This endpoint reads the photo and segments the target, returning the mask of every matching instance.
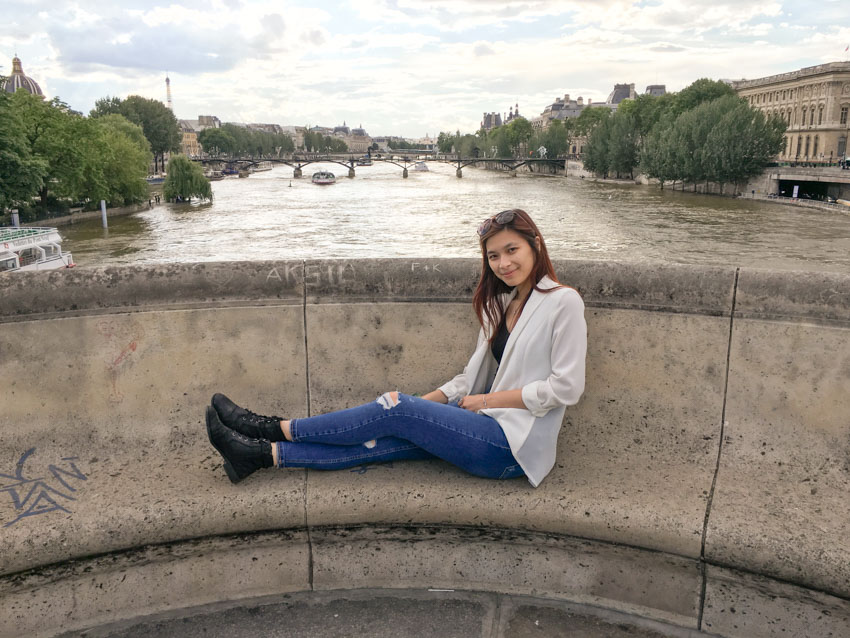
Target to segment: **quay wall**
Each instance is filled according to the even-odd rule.
[[[397,259],[210,263],[22,273],[0,278],[0,594],[0,636],[47,636],[194,606],[297,591],[372,588],[434,588],[502,592],[594,604],[721,636],[839,636],[850,624],[850,523],[845,502],[850,485],[850,427],[845,404],[850,391],[850,277],[835,274],[587,261],[557,261],[559,277],[584,295],[589,336],[586,392],[579,404],[567,410],[555,469],[537,490],[524,479],[498,482],[471,477],[440,461],[399,463],[332,472],[289,470],[259,472],[234,487],[227,479],[203,428],[203,408],[217,390],[260,413],[300,417],[369,401],[388,389],[423,394],[455,374],[469,357],[477,329],[470,302],[479,269],[478,260]]]

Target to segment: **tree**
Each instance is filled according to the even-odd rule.
[[[609,172],[609,147],[612,127],[610,117],[605,117],[592,129],[585,147],[582,159],[584,168],[596,174],[604,176]]]
[[[232,154],[236,147],[236,141],[232,135],[226,130],[215,128],[208,128],[198,133],[198,140],[206,154],[217,156],[221,154],[228,155]]]
[[[697,80],[681,91],[676,94],[672,101],[672,108],[674,113],[678,115],[703,104],[725,96],[737,96],[734,90],[728,83],[702,78]]]
[[[114,97],[108,96],[97,100],[96,100],[94,108],[90,111],[89,117],[95,118],[111,114],[120,114],[121,110],[122,100],[116,96]]]
[[[638,165],[639,157],[639,134],[634,116],[627,111],[622,113],[618,111],[606,122],[610,122],[610,128],[607,152],[607,161],[608,169],[616,173],[618,178],[624,174],[629,174],[630,178],[634,176],[634,168]]]
[[[595,107],[589,106],[584,108],[578,118],[575,119],[574,130],[578,136],[587,136],[600,124],[611,116],[611,110],[606,107]]]
[[[141,128],[117,113],[94,119],[95,126],[100,129],[99,154],[103,159],[102,170],[106,187],[105,199],[113,204],[125,204],[147,200],[148,190],[145,180],[152,157],[149,144]]]
[[[19,115],[22,131],[26,137],[30,152],[45,168],[42,183],[38,191],[42,212],[47,212],[49,194],[79,200],[85,193],[85,188],[99,183],[100,176],[96,172],[87,174],[93,161],[97,159],[90,147],[86,120],[70,111],[57,97],[47,102],[39,96],[33,96],[24,91],[19,91],[12,96],[12,105]]]
[[[532,136],[533,130],[529,121],[523,117],[519,117],[512,120],[507,126],[506,134],[508,143],[512,151],[514,156],[523,155],[528,143]]]
[[[47,163],[43,158],[33,157],[20,114],[14,107],[12,96],[0,90],[0,214],[7,207],[12,208],[21,203],[29,201],[33,195],[43,187],[43,179],[47,172]]]
[[[132,95],[121,102],[120,109],[121,114],[132,122],[141,126],[154,154],[155,169],[158,165],[157,158],[162,161],[160,165],[164,166],[164,156],[166,152],[178,152],[181,138],[177,120],[172,111],[159,101]]]
[[[169,200],[187,201],[193,197],[198,197],[205,200],[212,200],[212,192],[210,182],[204,175],[201,167],[182,154],[174,154],[170,159],[167,166],[167,175],[163,187],[164,197]]]

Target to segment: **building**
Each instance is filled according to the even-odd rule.
[[[565,94],[563,98],[555,98],[554,102],[545,107],[541,115],[536,117],[531,120],[532,127],[536,129],[546,129],[553,120],[557,119],[562,121],[571,118],[577,118],[585,107],[592,105],[592,100],[588,100],[586,105],[581,95],[576,99],[571,99],[569,94]]]
[[[502,119],[500,113],[484,113],[483,118],[481,124],[481,128],[487,131],[502,125]]]
[[[207,115],[199,115],[197,120],[179,119],[178,123],[181,133],[181,152],[186,155],[192,157],[198,157],[203,153],[197,135],[202,131],[208,128],[221,128],[221,120],[215,116]]]
[[[625,99],[633,99],[637,96],[634,89],[635,85],[633,82],[629,84],[615,84],[614,88],[606,100],[605,104],[610,107],[613,107],[612,110],[616,110],[616,106]]]
[[[648,85],[645,90],[645,94],[655,97],[659,97],[666,94],[666,85]]]
[[[3,83],[2,89],[8,93],[13,93],[22,88],[32,95],[44,97],[42,90],[37,82],[24,74],[21,61],[16,55],[12,61],[12,73],[7,77]]]
[[[189,157],[199,157],[202,150],[198,140],[197,133],[190,123],[190,120],[178,120],[178,124],[181,132],[181,152]]]
[[[786,161],[834,162],[848,155],[847,142],[850,125],[848,118],[850,107],[850,62],[832,62],[786,73],[750,80],[732,81],[732,87],[753,107],[768,115],[774,115],[783,119],[787,126],[784,146],[778,159]]]

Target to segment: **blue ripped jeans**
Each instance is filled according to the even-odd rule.
[[[474,475],[494,479],[506,479],[525,475],[513,456],[503,432],[497,421],[491,417],[465,410],[454,405],[446,405],[399,393],[396,405],[387,392],[373,402],[356,407],[317,416],[290,420],[291,442],[278,442],[278,466],[331,470],[347,468],[371,462],[440,458]]]

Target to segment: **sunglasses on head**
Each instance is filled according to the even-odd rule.
[[[508,224],[513,221],[516,216],[516,210],[505,210],[489,218],[480,224],[477,231],[478,235],[482,237],[488,233],[494,224],[501,226]]]

